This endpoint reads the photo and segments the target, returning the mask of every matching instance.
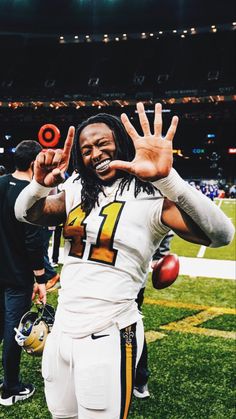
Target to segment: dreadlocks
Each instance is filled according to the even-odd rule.
[[[98,201],[99,192],[105,193],[103,191],[103,185],[96,175],[90,172],[88,174],[88,170],[84,165],[81,153],[79,142],[80,135],[83,129],[87,126],[96,123],[104,123],[112,130],[116,147],[116,159],[127,161],[132,161],[135,155],[135,151],[132,140],[127,133],[123,125],[118,117],[104,113],[100,113],[87,119],[80,124],[77,128],[74,141],[72,153],[73,165],[75,170],[78,171],[82,186],[81,195],[81,208],[88,214]],[[130,184],[134,178],[135,180],[134,196],[136,197],[141,191],[145,191],[148,195],[153,194],[155,189],[151,183],[142,181],[136,177],[125,172],[122,172],[121,180],[119,186],[120,195],[122,194],[125,188],[129,188]]]

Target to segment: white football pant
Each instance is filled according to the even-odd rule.
[[[115,325],[95,334],[90,335],[84,338],[74,339],[63,333],[53,330],[47,339],[43,355],[42,370],[45,383],[45,392],[48,407],[53,417],[67,419],[71,418],[88,419],[127,419],[133,390],[135,370],[143,348],[144,333],[142,320],[121,330]]]

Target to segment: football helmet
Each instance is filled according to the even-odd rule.
[[[46,304],[41,306],[37,306],[37,311],[29,311],[23,315],[20,321],[18,328],[14,329],[16,333],[15,338],[16,341],[28,354],[36,356],[40,356],[42,355],[46,340],[47,337],[50,332],[54,322],[55,312],[54,308],[50,304]]]

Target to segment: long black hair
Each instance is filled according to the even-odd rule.
[[[98,177],[86,168],[83,162],[79,141],[80,135],[83,129],[87,126],[96,123],[105,123],[112,131],[116,147],[116,159],[127,161],[132,161],[135,155],[135,151],[132,139],[128,135],[120,119],[116,116],[104,113],[100,113],[85,120],[77,127],[73,146],[72,155],[73,164],[74,168],[79,174],[78,178],[81,178],[82,187],[81,196],[81,207],[84,212],[89,213],[98,201],[98,196],[100,192],[103,192],[103,184]],[[125,188],[129,188],[130,184],[134,178],[135,180],[134,196],[136,197],[141,191],[145,191],[149,195],[154,193],[155,189],[151,183],[142,181],[135,176],[127,173],[128,172],[119,172],[121,179],[119,186],[119,191],[121,195]]]

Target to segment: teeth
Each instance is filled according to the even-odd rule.
[[[96,170],[103,170],[107,168],[110,162],[110,160],[106,160],[102,162],[96,166]]]

